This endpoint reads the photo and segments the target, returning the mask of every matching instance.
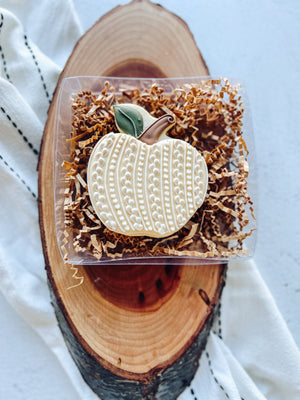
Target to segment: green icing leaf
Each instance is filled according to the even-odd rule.
[[[142,114],[137,110],[133,108],[128,105],[116,105],[112,107],[114,108],[115,120],[117,126],[120,132],[123,132],[131,135],[137,137],[141,135],[143,131],[143,121]]]

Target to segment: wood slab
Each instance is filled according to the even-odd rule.
[[[58,91],[62,78],[79,75],[149,77],[172,77],[208,75],[208,70],[191,33],[184,21],[157,4],[142,0],[117,7],[102,17],[78,41],[60,76],[50,108],[41,146],[39,166],[39,213],[42,242],[51,295],[60,328],[70,352],[82,375],[91,388],[104,399],[163,399],[170,400],[175,399],[191,381],[197,368],[200,355],[205,346],[224,283],[225,265],[188,266],[167,264],[159,266],[73,266],[63,262],[56,240],[53,189],[53,158],[54,120]]]

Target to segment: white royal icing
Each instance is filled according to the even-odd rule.
[[[203,202],[207,191],[208,177],[207,167],[204,159],[196,149],[186,142],[176,139],[168,139],[160,141],[152,145],[148,145],[127,134],[119,133],[110,133],[98,141],[91,155],[88,166],[88,187],[90,199],[96,213],[104,225],[113,231],[130,236],[166,237],[176,232],[186,224]]]

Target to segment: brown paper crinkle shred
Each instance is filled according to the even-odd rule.
[[[186,84],[175,89],[173,93],[167,93],[155,83],[149,90],[125,89],[118,95],[107,81],[100,95],[87,91],[81,91],[73,102],[73,113],[72,132],[67,140],[70,145],[70,160],[64,161],[63,166],[66,170],[65,179],[65,200],[64,204],[65,222],[65,239],[63,249],[66,261],[68,257],[66,245],[71,239],[74,250],[82,255],[88,254],[99,260],[108,260],[121,258],[163,256],[176,256],[209,258],[214,257],[219,258],[248,254],[243,245],[244,239],[252,234],[253,228],[245,230],[249,224],[250,218],[255,219],[251,200],[248,194],[247,180],[248,172],[248,150],[242,135],[243,120],[244,111],[238,86],[233,86],[225,79],[203,81],[198,84]],[[176,117],[176,124],[168,134],[172,137],[184,140],[198,149],[205,157],[209,173],[209,183],[207,196],[202,206],[185,226],[174,235],[161,239],[145,237],[131,237],[112,232],[103,225],[92,208],[88,194],[87,181],[87,167],[90,155],[97,141],[108,132],[117,132],[111,105],[130,102],[146,108],[156,119],[167,112]]]

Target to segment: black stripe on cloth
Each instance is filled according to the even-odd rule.
[[[3,67],[4,72],[7,79],[11,84],[12,82],[10,78],[10,74],[9,76],[7,69],[7,64],[5,56],[1,44],[0,46],[0,53],[2,61]],[[4,17],[2,13],[0,15],[0,33],[1,35],[1,30],[3,26],[4,22]]]
[[[28,39],[26,35],[24,35],[24,38],[25,44],[27,48],[30,53],[35,64],[41,80],[44,91],[49,102],[50,105],[51,101],[48,90],[46,85],[45,80],[39,65],[36,57],[31,47],[28,42]]]
[[[16,129],[20,136],[22,136],[22,137],[24,141],[33,152],[36,155],[40,154],[38,153],[40,152],[36,149],[35,149],[33,145],[24,134],[22,131],[12,119],[10,116],[2,106],[1,105],[0,109],[10,122],[12,126]]]
[[[222,332],[221,317],[221,311],[222,303],[220,302],[218,313],[218,324],[219,328],[218,335],[219,333],[219,338],[222,339]]]
[[[0,153],[0,160],[2,160],[6,167],[17,177],[26,188],[36,200],[37,196],[30,187],[24,180],[7,162],[2,156]]]
[[[193,400],[198,400],[198,399],[195,395],[195,393],[192,387],[190,390],[191,395],[193,396]]]
[[[221,301],[220,301],[218,306],[216,315],[217,317],[217,324],[216,331],[214,328],[213,332],[222,340],[222,331],[221,314],[221,309],[222,305]]]
[[[224,388],[220,383],[216,377],[213,371],[210,357],[208,352],[205,353],[207,358],[210,371],[211,374],[214,380],[219,387],[224,393],[226,398],[229,399],[230,399],[229,395],[228,394]]]
[[[221,313],[222,309],[222,303],[220,300],[218,311],[218,335],[220,339],[223,339],[222,324],[222,317]],[[225,290],[227,281],[227,275],[228,269],[226,268],[224,276],[224,284],[223,291]]]
[[[205,352],[207,358],[210,371],[211,374],[215,382],[224,393],[224,394],[227,399],[231,399],[230,398],[228,394],[223,386],[218,380],[216,377],[212,368],[212,365],[210,357],[208,352],[206,350],[206,354]],[[240,397],[241,400],[246,400],[242,397]]]
[[[217,326],[215,330],[213,330],[214,333],[222,340],[223,340],[222,323],[222,317],[221,313],[222,309],[222,303],[220,300],[218,307],[216,315],[217,315]],[[227,273],[228,269],[226,269],[224,276],[224,286],[223,290],[225,289],[227,281]]]

